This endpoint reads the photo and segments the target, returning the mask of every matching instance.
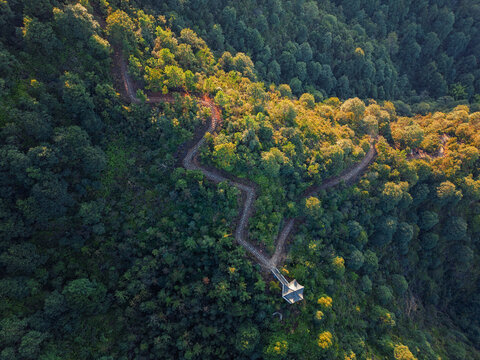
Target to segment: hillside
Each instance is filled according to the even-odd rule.
[[[475,94],[480,94],[479,70],[480,48],[477,41],[480,36],[480,6],[478,2],[469,0],[459,1],[366,0],[292,1],[278,0],[202,1],[169,1],[140,0],[139,3],[164,14],[170,26],[177,31],[189,26],[206,39],[208,44],[220,55],[224,50],[234,53],[239,51],[249,54],[254,62],[258,77],[268,83],[288,83],[297,96],[307,91],[314,93],[318,99],[336,96],[345,99],[354,96],[384,100],[404,100],[416,111],[427,111],[431,108],[450,106],[456,100],[473,100]],[[410,111],[402,104],[402,111]]]
[[[7,359],[440,359],[480,359],[480,111],[474,95],[479,92],[476,37],[477,5],[466,2],[390,4],[354,4],[280,1],[254,2],[154,1],[112,1],[0,0],[0,318],[0,360]],[[416,24],[418,48],[428,48],[421,34],[445,32],[430,59],[450,58],[453,77],[439,70],[445,82],[445,92],[429,80],[415,82],[427,63],[401,61],[399,56],[385,51],[385,40],[395,31],[404,40],[411,24]],[[306,49],[311,35],[333,25],[340,37],[334,51],[310,47],[311,59],[303,61],[305,80],[283,72],[284,45]],[[290,305],[281,298],[281,285],[268,269],[277,267],[284,276],[305,286],[303,300]],[[385,65],[384,81],[361,71],[351,76],[344,68],[360,69],[359,60]],[[255,14],[245,31],[251,35],[258,29],[258,51],[235,29],[250,12]],[[329,66],[335,80],[329,88],[311,73],[321,56],[321,72]],[[262,68],[267,62],[259,59],[267,49],[281,70],[276,78]],[[469,39],[455,55],[447,45],[462,32]],[[439,21],[414,22],[422,8]],[[350,85],[345,93],[338,85],[344,76]],[[309,29],[307,39],[299,37],[303,28]],[[399,40],[399,54],[409,48]],[[353,48],[354,56],[340,56]],[[213,19],[222,20],[220,31]],[[236,14],[231,24],[222,22]],[[391,23],[401,10],[404,15]]]

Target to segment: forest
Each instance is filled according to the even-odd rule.
[[[473,0],[452,1],[446,0],[331,0],[324,1],[306,0],[285,1],[279,0],[225,0],[212,2],[204,0],[177,1],[136,0],[141,4],[165,14],[173,30],[191,27],[220,55],[223,51],[246,53],[251,57],[260,78],[269,83],[288,83],[296,96],[309,91],[320,100],[334,95],[344,99],[355,96],[383,100],[398,100],[405,115],[426,112],[447,106],[456,100],[472,100],[480,91],[479,73],[480,46],[478,42],[480,35],[480,4]]]
[[[474,0],[235,1],[175,0],[0,0],[0,360],[127,359],[394,359],[399,360],[480,359],[480,31],[480,5]],[[288,219],[296,219],[278,266],[282,274],[305,286],[303,301],[291,305],[282,299],[280,283],[239,243],[235,233],[244,204],[244,194],[230,181],[211,182],[204,171],[186,169],[181,161],[195,144],[201,144],[195,163],[255,188],[256,194],[247,225],[248,241],[268,258],[276,252],[277,240]],[[376,155],[355,180],[328,187],[322,185],[359,165],[374,149]],[[219,122],[213,131],[204,132],[215,117]]]

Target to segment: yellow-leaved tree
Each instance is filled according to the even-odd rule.
[[[397,360],[417,360],[409,349],[408,346],[401,344],[396,344],[394,348],[394,358]]]
[[[333,343],[333,339],[332,341],[333,336],[332,336],[331,332],[327,331],[323,331],[325,332],[320,333],[318,337],[318,341],[317,342],[319,347],[320,347],[323,349],[328,349]]]

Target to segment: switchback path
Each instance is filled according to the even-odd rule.
[[[227,181],[241,191],[243,200],[241,212],[235,231],[235,240],[250,253],[263,268],[272,271],[276,268],[285,251],[285,243],[294,228],[296,218],[285,219],[285,224],[278,235],[274,255],[269,259],[264,254],[248,241],[248,223],[253,211],[253,204],[256,197],[256,188],[244,180],[236,178],[230,175],[227,177],[221,170],[208,168],[200,164],[197,157],[199,150],[205,141],[205,132],[214,133],[221,120],[221,110],[208,95],[197,98],[199,103],[210,108],[212,114],[207,128],[203,133],[201,138],[191,146],[181,160],[182,165],[189,170],[198,170],[209,180],[215,183]],[[373,141],[365,157],[357,164],[340,175],[326,180],[320,185],[309,187],[303,196],[311,196],[321,190],[333,187],[343,182],[348,183],[353,182],[368,166],[376,156],[376,151]],[[137,87],[128,74],[126,63],[120,52],[115,51],[113,69],[123,86],[123,94],[131,103],[141,103],[136,96]],[[151,93],[147,95],[147,103],[152,104],[163,102],[174,102],[173,96]]]
[[[345,171],[337,177],[335,177],[325,180],[321,185],[313,186],[307,189],[304,194],[304,197],[308,197],[312,196],[319,191],[333,187],[343,182],[350,183],[357,179],[373,160],[376,155],[376,150],[373,142],[372,142],[369,150],[364,158],[357,164],[353,167]],[[284,253],[284,245],[295,224],[296,218],[290,218],[285,221],[285,225],[280,232],[277,239],[275,251],[270,261],[273,266],[277,266]]]

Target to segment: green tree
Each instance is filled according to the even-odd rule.
[[[370,293],[372,290],[372,282],[368,276],[369,275],[363,275],[360,281],[360,290],[366,293]]]
[[[7,273],[14,274],[16,275],[33,273],[39,266],[44,264],[47,260],[46,256],[40,255],[35,245],[31,243],[21,243],[19,244],[13,244],[5,251],[0,256],[0,262],[6,269]]]
[[[54,31],[49,23],[43,23],[34,18],[25,17],[24,19],[23,36],[27,51],[32,54],[41,55],[48,58],[54,58],[55,52],[61,48],[61,44]]]
[[[41,345],[43,341],[47,338],[47,335],[38,331],[33,330],[28,332],[22,339],[19,349],[19,353],[23,358],[30,359],[38,359],[39,354]]]
[[[253,63],[250,57],[247,55],[243,53],[239,52],[232,59],[232,63],[233,69],[239,72],[244,76],[252,80],[255,80],[256,78],[255,68]]]
[[[125,50],[130,51],[134,50],[135,44],[135,25],[132,19],[128,15],[128,14],[121,10],[116,10],[107,17],[106,21],[107,25],[106,30],[112,41],[115,45],[120,46]]]
[[[102,309],[106,294],[106,290],[103,284],[99,284],[86,278],[82,278],[80,279],[72,280],[64,287],[62,294],[65,298],[66,302],[70,309],[79,313],[92,314],[98,313]]]
[[[286,163],[287,159],[283,153],[277,148],[272,148],[267,152],[262,152],[262,165],[268,175],[274,177],[278,176],[281,166]]]
[[[437,213],[432,211],[425,211],[420,214],[420,220],[419,225],[421,229],[427,231],[433,228],[439,222],[439,218]]]
[[[366,250],[364,253],[364,261],[363,270],[367,275],[369,274],[373,274],[377,271],[379,266],[378,259],[376,253],[370,250]]]
[[[182,69],[176,66],[171,66],[169,65],[165,67],[164,74],[164,85],[168,87],[166,88],[173,89],[178,89],[184,87],[185,83],[185,74]]]
[[[66,302],[65,301],[65,297],[56,290],[46,296],[44,306],[44,311],[46,315],[52,318],[57,318],[67,310]]]
[[[14,13],[9,5],[7,1],[2,1],[0,4],[0,38],[3,39],[11,30],[11,21],[12,21],[14,17]],[[27,15],[34,16],[34,14],[27,12],[26,13]]]
[[[66,5],[63,10],[56,8],[54,10],[54,14],[56,25],[59,30],[58,32],[67,38],[74,40],[87,41],[99,27],[98,23],[94,21],[93,15],[91,15],[85,7],[80,4],[73,5]]]
[[[0,320],[0,343],[2,347],[6,347],[10,345],[14,345],[16,343],[20,341],[26,330],[27,322],[25,319],[20,319],[16,316],[11,316],[9,317],[5,317]]]
[[[394,234],[397,229],[398,223],[398,219],[395,217],[389,216],[380,218],[378,222],[377,221],[376,231],[374,235],[374,241],[377,246],[383,246],[391,242]]]
[[[192,92],[196,91],[197,79],[195,75],[189,70],[188,70],[184,72],[185,78],[185,89],[188,91],[192,91]]]
[[[406,292],[408,288],[408,283],[405,278],[405,277],[401,275],[396,274],[392,276],[391,281],[392,287],[396,296],[403,296]]]
[[[290,81],[289,85],[292,90],[293,93],[296,94],[300,94],[303,90],[303,86],[302,82],[299,78],[295,77]]]
[[[467,96],[466,87],[460,83],[455,83],[450,86],[450,95],[454,97],[455,100],[459,100],[467,98]]]
[[[260,339],[260,333],[256,326],[252,324],[247,324],[249,325],[244,325],[239,328],[236,337],[235,346],[237,350],[241,353],[246,354],[251,354],[255,349]]]
[[[181,29],[179,41],[180,39],[180,41],[189,45],[195,50],[199,50],[204,49],[207,47],[206,42],[201,38],[192,30],[188,28]]]
[[[224,144],[220,144],[215,146],[215,150],[213,155],[216,160],[219,164],[221,168],[225,169],[227,171],[231,171],[234,165],[237,160],[237,156],[235,153],[236,146],[232,143],[226,143]]]
[[[439,235],[434,233],[426,233],[422,235],[421,240],[421,244],[422,248],[428,251],[433,249],[437,246],[439,239]]]
[[[391,303],[394,297],[392,291],[390,287],[385,285],[380,285],[376,290],[375,294],[377,299],[381,305],[385,306]]]
[[[445,222],[444,231],[445,236],[449,239],[455,242],[466,238],[467,234],[467,230],[468,226],[466,221],[461,217],[456,216],[452,216]]]
[[[346,265],[354,271],[356,271],[360,269],[363,265],[364,261],[364,257],[362,252],[356,249],[350,254]]]
[[[73,117],[83,124],[84,127],[88,127],[87,130],[92,133],[97,133],[102,128],[102,124],[94,112],[94,103],[90,94],[87,90],[84,83],[77,74],[67,72],[63,77],[63,91],[62,98]]]
[[[436,189],[436,194],[439,201],[442,205],[450,204],[454,204],[461,200],[463,196],[461,190],[457,190],[455,185],[449,181],[443,181]]]
[[[413,231],[413,226],[405,222],[402,222],[398,224],[397,229],[395,233],[395,241],[402,255],[406,255],[408,252],[409,248],[409,244],[413,236],[414,230]]]

